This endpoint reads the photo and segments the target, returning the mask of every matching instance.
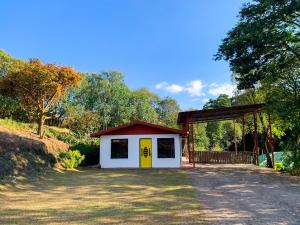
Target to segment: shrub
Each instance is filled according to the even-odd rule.
[[[79,150],[81,154],[85,156],[85,158],[81,164],[83,166],[93,165],[97,165],[99,162],[99,145],[92,144],[80,143],[76,145],[71,148],[77,149]]]
[[[84,160],[85,156],[83,155],[81,155],[80,151],[76,150],[71,150],[64,152],[60,152],[59,154],[59,158],[63,166],[67,169],[72,169],[78,167],[83,160]]]
[[[280,171],[284,171],[285,169],[283,162],[276,162],[274,166],[274,169]]]
[[[288,168],[288,172],[292,175],[295,176],[300,176],[300,168]]]
[[[7,118],[5,117],[13,118],[17,120],[23,121],[27,121],[27,116],[24,110],[22,110],[17,99],[8,96],[4,96],[0,94],[0,118]]]

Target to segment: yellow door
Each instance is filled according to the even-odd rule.
[[[150,138],[142,138],[144,139],[140,139],[140,167],[143,168],[151,168],[152,166],[152,139]]]

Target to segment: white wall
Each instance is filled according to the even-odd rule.
[[[100,164],[102,168],[138,168],[140,159],[139,152],[139,142],[140,138],[152,138],[152,168],[179,168],[181,163],[181,151],[180,136],[177,134],[158,134],[156,135],[107,135],[101,136],[100,147]],[[175,158],[157,158],[157,138],[174,138],[175,144]],[[128,158],[124,159],[111,159],[111,139],[128,139]]]

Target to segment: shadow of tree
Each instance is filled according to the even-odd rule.
[[[54,155],[49,152],[45,143],[42,141],[24,137],[16,134],[3,132],[0,131],[0,179],[4,179],[8,175],[20,175],[30,174],[32,175],[43,170],[47,167],[53,166],[56,161]]]
[[[67,224],[185,224],[201,224],[203,216],[199,211],[200,207],[198,202],[196,193],[190,184],[190,180],[182,170],[136,170],[132,169],[128,170],[108,170],[93,168],[88,168],[78,172],[73,171],[69,171],[62,173],[56,172],[52,172],[38,181],[25,181],[17,186],[0,194],[1,201],[5,204],[0,204],[0,224],[14,223],[19,224],[27,224],[31,223],[46,224],[50,223]]]

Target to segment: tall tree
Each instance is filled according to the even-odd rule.
[[[0,50],[0,77],[3,76],[12,71],[17,71],[22,69],[27,63],[26,61],[19,59],[13,57],[8,54],[2,50]]]
[[[232,30],[228,32],[227,36],[222,42],[216,55],[216,60],[224,59],[228,61],[238,83],[238,89],[244,89],[254,87],[254,85],[271,76],[274,81],[280,78],[282,68],[292,69],[299,68],[300,52],[300,37],[299,33],[300,23],[300,2],[296,0],[256,0],[251,3],[246,4],[241,10],[239,16],[240,19],[238,23]]]
[[[131,99],[131,106],[133,109],[132,119],[135,120],[144,120],[148,122],[157,123],[159,122],[159,116],[157,112],[156,107],[157,107],[159,98],[155,94],[151,93],[148,89],[144,88],[142,88],[137,90],[133,91],[133,95]]]
[[[300,167],[300,101],[299,97],[300,71],[300,2],[296,0],[256,0],[245,5],[241,10],[239,15],[240,19],[238,23],[227,35],[220,46],[216,56],[217,60],[224,59],[229,61],[231,69],[236,80],[240,90],[252,88],[257,89],[261,89],[265,91],[265,100],[267,104],[266,108],[272,113],[274,117],[285,122],[292,134],[289,138],[289,147],[295,156],[299,158],[298,163]],[[262,129],[266,131],[266,126]]]
[[[12,71],[0,78],[0,93],[4,95],[16,96],[18,99],[21,105],[28,114],[34,116],[38,121],[38,135],[43,138],[43,125],[47,115],[53,105],[57,103],[65,94],[69,89],[77,86],[81,79],[80,74],[70,67],[59,66],[52,64],[44,64],[39,60],[35,59],[26,64],[23,68],[17,71]]]
[[[179,110],[180,112],[180,107],[175,99],[174,99],[170,97],[165,97],[167,98],[158,101],[158,105],[157,109],[160,119],[164,125],[175,127],[177,127],[177,117]]]

